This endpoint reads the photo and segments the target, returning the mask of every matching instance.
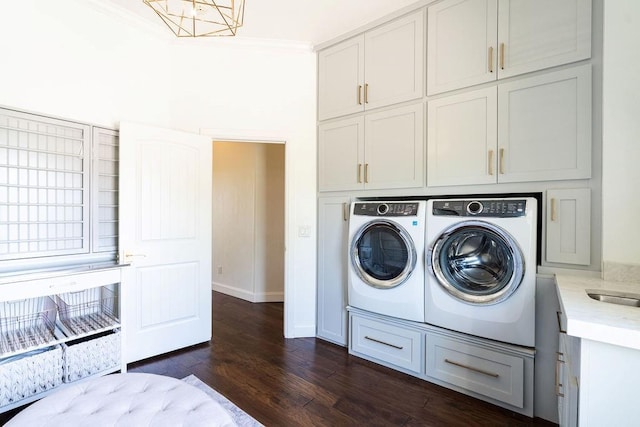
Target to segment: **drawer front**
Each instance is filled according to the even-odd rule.
[[[524,406],[524,359],[495,350],[491,350],[468,343],[435,334],[429,333],[426,340],[426,374],[431,377],[520,408]]]
[[[420,374],[422,346],[422,332],[403,328],[374,320],[352,315],[351,332],[351,350],[372,357]]]

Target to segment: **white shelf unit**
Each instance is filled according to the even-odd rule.
[[[65,272],[23,275],[10,278],[4,277],[0,284],[0,412],[4,412],[42,398],[52,391],[69,383],[85,378],[118,371],[126,372],[126,367],[121,358],[120,286],[121,280],[119,267],[70,273]]]

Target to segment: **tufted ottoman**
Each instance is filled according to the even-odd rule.
[[[26,408],[7,423],[6,426],[67,426],[71,427],[82,426],[92,427],[113,426],[129,427],[158,426],[236,426],[227,411],[205,393],[195,387],[175,378],[151,374],[137,373],[127,373],[104,376],[74,384],[46,397]]]

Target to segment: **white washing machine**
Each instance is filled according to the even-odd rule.
[[[431,324],[476,336],[528,347],[535,347],[535,294],[536,272],[537,199],[533,198],[502,198],[498,199],[467,199],[429,200],[427,205],[426,258],[425,321]]]
[[[349,227],[349,241],[348,304],[353,307],[388,316],[421,322],[425,321],[424,292],[425,281],[424,250],[426,201],[406,201],[366,202],[352,203]]]

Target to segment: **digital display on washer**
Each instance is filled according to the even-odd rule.
[[[518,217],[525,216],[526,212],[526,200],[518,199],[496,199],[494,200],[437,200],[433,202],[433,210],[432,212],[434,216],[451,216],[474,217]]]
[[[354,209],[354,215],[383,217],[416,216],[418,211],[418,203],[412,202],[401,203],[395,202],[363,202],[361,203],[356,203]]]

